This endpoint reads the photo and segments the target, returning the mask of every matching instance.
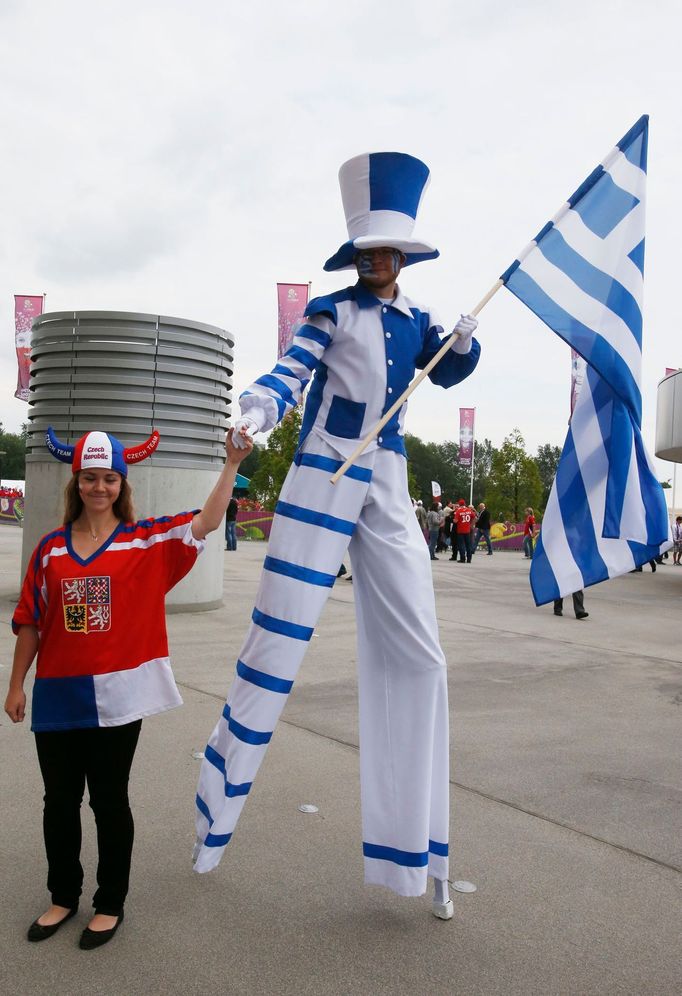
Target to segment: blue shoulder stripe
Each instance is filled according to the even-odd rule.
[[[344,289],[331,294],[317,297],[311,300],[308,304],[304,313],[304,317],[308,318],[318,314],[324,315],[330,319],[335,326],[338,320],[337,304],[345,301],[354,299],[354,287],[348,287]]]

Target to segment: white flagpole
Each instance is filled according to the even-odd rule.
[[[361,455],[369,444],[378,434],[383,427],[402,406],[410,395],[451,347],[454,336],[450,336],[441,348],[376,424],[359,444],[350,456],[330,479],[331,483],[336,484],[341,476],[343,476],[356,459]],[[499,278],[479,303],[468,313],[475,317],[489,301],[503,284],[503,280]],[[458,337],[459,333],[454,333]]]
[[[472,441],[471,475],[470,490],[470,506],[474,505],[473,504],[473,494],[474,472],[475,448],[475,435]]]

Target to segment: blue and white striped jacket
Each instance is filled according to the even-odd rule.
[[[269,430],[300,401],[303,390],[314,375],[306,403],[299,446],[313,429],[346,458],[411,382],[417,368],[422,369],[443,344],[440,335],[444,330],[429,311],[405,297],[399,289],[392,303],[386,306],[359,282],[341,291],[313,299],[307,306],[303,323],[296,332],[291,346],[271,372],[259,378],[240,397],[241,412],[246,416],[250,408],[262,408],[266,416],[263,431]],[[434,383],[446,388],[460,382],[472,373],[479,359],[481,345],[473,338],[470,352],[463,356],[450,350],[428,375]],[[406,455],[403,434],[406,402],[383,428],[381,434],[367,449],[372,450],[378,445]]]

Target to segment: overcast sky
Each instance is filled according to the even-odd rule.
[[[276,361],[276,281],[311,282],[314,295],[346,286],[348,274],[323,274],[322,264],[347,237],[336,175],[341,162],[360,152],[394,150],[415,154],[429,165],[433,174],[414,233],[440,248],[441,258],[406,269],[400,282],[407,295],[435,306],[448,326],[477,303],[504,269],[642,113],[650,114],[643,383],[644,438],[653,455],[657,386],[666,366],[682,366],[678,289],[682,141],[680,125],[682,7],[677,0],[518,0],[399,0],[289,1],[175,0],[3,0],[0,4],[0,129],[4,140],[0,168],[0,305],[5,333],[0,340],[0,419],[8,431],[18,431],[29,407],[14,398],[13,294],[47,294],[47,310],[113,309],[167,314],[229,328],[236,340],[235,396]],[[541,442],[564,443],[570,386],[570,349],[504,288],[480,315],[481,360],[474,376],[448,392],[425,382],[411,401],[406,427],[428,441],[457,438],[459,406],[477,407],[476,435],[498,444],[517,425],[533,452]],[[672,476],[672,465],[658,461],[661,478]]]

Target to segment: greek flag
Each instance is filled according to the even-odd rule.
[[[643,115],[502,276],[502,283],[587,361],[587,372],[577,399],[531,565],[530,580],[535,601],[538,605],[632,570],[668,548],[670,531],[665,500],[641,436],[641,376],[642,310],[648,117]]]

